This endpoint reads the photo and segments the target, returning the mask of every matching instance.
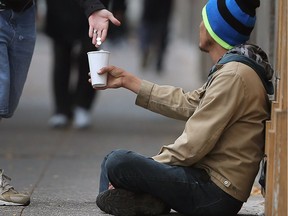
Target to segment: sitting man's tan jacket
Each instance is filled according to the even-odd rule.
[[[177,88],[170,86],[160,86],[143,80],[141,88],[136,100],[136,104],[157,113],[173,118],[187,121],[183,133],[173,144],[167,145],[162,147],[158,155],[154,156],[153,159],[161,163],[183,166],[193,166],[203,168],[208,172],[213,182],[223,190],[238,200],[245,202],[248,198],[259,168],[259,164],[263,156],[265,132],[265,121],[269,119],[270,105],[267,93],[260,79],[254,70],[243,63],[235,62],[230,62],[223,65],[214,73],[211,81],[198,90],[186,93],[181,88]]]

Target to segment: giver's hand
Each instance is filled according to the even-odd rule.
[[[101,44],[97,44],[97,38],[101,39],[101,42],[104,42],[106,38],[108,30],[109,25],[109,21],[111,21],[114,25],[119,26],[121,25],[120,21],[115,18],[111,12],[105,9],[101,9],[103,10],[96,11],[91,14],[88,19],[89,25],[89,37],[92,38],[92,43],[97,47],[101,46],[99,45]]]
[[[123,87],[132,91],[137,94],[139,93],[140,88],[141,84],[141,80],[137,77],[130,73],[120,68],[113,66],[106,66],[108,67],[104,67],[97,73],[102,74],[108,73],[107,74],[107,85],[104,87],[98,87],[94,88],[97,90],[101,90],[109,88],[118,88]]]

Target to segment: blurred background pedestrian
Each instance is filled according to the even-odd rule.
[[[126,39],[128,32],[127,19],[126,15],[127,7],[127,1],[125,0],[102,0],[102,2],[107,8],[115,17],[117,19],[121,22],[121,25],[119,26],[114,25],[110,25],[108,31],[107,38],[112,45],[116,45],[116,46],[120,44]]]
[[[54,112],[49,121],[49,125],[54,128],[60,128],[68,126],[72,123],[73,127],[80,129],[89,127],[91,123],[90,112],[96,95],[96,91],[91,86],[88,82],[89,67],[87,57],[87,52],[98,49],[92,44],[87,32],[89,28],[87,19],[81,8],[77,2],[72,0],[46,0],[47,8],[45,26],[45,33],[52,39],[53,53],[52,84],[52,88],[54,99]]]
[[[164,59],[167,46],[169,39],[169,26],[171,14],[173,7],[173,0],[156,0],[158,1],[150,0],[143,0],[143,9],[139,32],[140,48],[141,60],[141,64],[142,68],[146,68],[150,64],[156,64],[156,69],[158,73],[161,73],[163,69]]]

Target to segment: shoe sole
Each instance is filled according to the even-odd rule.
[[[30,204],[30,201],[27,202],[23,204],[23,203],[8,202],[6,201],[0,200],[0,206],[26,206]]]
[[[117,216],[124,216],[147,215],[158,215],[170,212],[170,208],[169,208],[160,200],[150,195],[146,194],[137,194],[126,190],[120,189],[112,189],[99,194],[97,197],[96,202],[97,206],[103,211],[110,214]]]

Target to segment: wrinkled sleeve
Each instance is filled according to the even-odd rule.
[[[100,0],[76,0],[84,10],[84,12],[87,17],[88,18],[93,12],[98,10],[105,9],[105,7]]]
[[[245,87],[240,77],[231,73],[225,73],[217,77],[206,90],[205,95],[201,101],[198,108],[186,123],[184,131],[176,141],[172,144],[162,147],[158,155],[154,156],[153,159],[160,162],[175,165],[190,166],[196,163],[204,157],[215,145],[231,119],[234,113],[237,112],[237,107],[241,106],[241,102],[244,98]]]
[[[172,118],[182,120],[186,120],[192,115],[199,103],[201,94],[204,90],[201,88],[192,92],[186,93],[180,88],[169,86],[160,86],[150,82],[143,80],[141,84],[140,92],[137,96],[135,104],[137,105],[154,112]]]

